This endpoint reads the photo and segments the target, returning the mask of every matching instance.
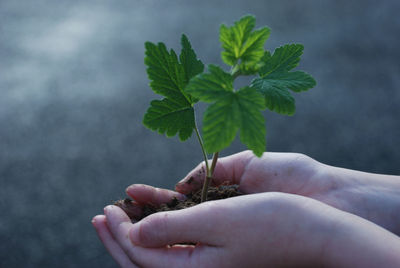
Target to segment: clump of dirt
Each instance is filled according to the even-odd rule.
[[[141,207],[141,213],[138,212],[139,208],[135,205],[133,205],[132,200],[128,198],[121,200],[115,202],[114,205],[118,206],[125,211],[132,221],[138,221],[154,213],[163,211],[167,211],[178,210],[191,207],[197,205],[201,203],[201,190],[199,190],[186,195],[186,200],[178,200],[177,198],[173,198],[169,203],[162,204],[158,206],[151,204],[146,204]],[[243,195],[238,189],[238,185],[221,185],[217,187],[210,186],[208,190],[207,197],[207,201],[223,199]]]

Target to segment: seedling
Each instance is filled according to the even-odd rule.
[[[223,62],[230,66],[230,71],[226,71],[219,66],[211,64],[207,66],[207,72],[204,72],[204,65],[197,57],[186,35],[182,34],[181,41],[182,48],[179,57],[172,49],[168,51],[164,43],[155,44],[150,42],[145,43],[146,52],[145,61],[151,88],[156,93],[162,95],[165,99],[152,101],[143,119],[144,125],[153,130],[170,137],[177,135],[181,141],[187,140],[195,132],[203,154],[206,170],[204,184],[202,190],[202,202],[206,200],[207,192],[218,158],[219,152],[231,144],[239,131],[241,141],[259,157],[263,154],[266,148],[266,137],[265,121],[262,111],[267,108],[278,113],[286,115],[293,115],[295,111],[295,101],[291,93],[305,91],[315,86],[317,82],[308,74],[301,71],[292,71],[299,63],[303,50],[303,44],[286,44],[276,49],[272,54],[263,48],[270,34],[270,28],[264,27],[254,30],[255,24],[255,16],[248,15],[235,22],[233,26],[227,27],[223,23],[220,27],[220,40],[223,50],[221,55]],[[197,126],[195,114],[195,104],[200,101],[210,103],[203,116],[203,124],[202,137]],[[242,76],[255,76],[250,85],[234,90],[234,82],[237,77]],[[207,155],[213,153],[211,165],[209,164]]]

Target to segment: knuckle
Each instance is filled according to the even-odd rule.
[[[318,163],[317,161],[310,157],[304,154],[298,153],[296,153],[293,158],[292,165],[296,167],[298,171],[311,171],[315,170],[315,167],[317,167]]]
[[[303,163],[307,163],[311,161],[312,159],[312,158],[304,154],[300,153],[295,153],[294,155],[294,159],[299,162]]]

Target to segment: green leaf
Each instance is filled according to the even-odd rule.
[[[308,74],[304,72],[300,71],[293,72],[274,73],[265,77],[261,78],[257,78],[253,80],[251,86],[259,90],[263,95],[270,91],[284,90],[289,89],[296,92],[305,91],[315,86],[316,84],[315,80]],[[271,94],[276,94],[274,93],[268,93]]]
[[[260,61],[264,54],[264,45],[269,36],[270,32],[269,28],[264,27],[251,33],[248,38],[242,49],[243,52],[240,58],[241,62],[239,66],[240,70],[245,71],[255,67]]]
[[[163,43],[158,43],[158,45],[148,42],[145,43],[146,51],[145,64],[148,66],[147,71],[150,81],[150,85],[154,92],[180,103],[191,103],[189,99],[183,94],[186,78],[184,68],[178,61],[176,53],[172,49],[169,53]]]
[[[270,52],[269,51],[265,51],[262,53],[264,53],[260,60],[259,60],[257,64],[253,65],[254,64],[244,65],[245,64],[240,65],[240,73],[244,75],[250,75],[255,74],[260,70],[258,69],[262,68],[271,56]]]
[[[295,111],[295,101],[291,94],[285,87],[281,87],[273,85],[266,79],[256,78],[252,83],[252,87],[257,89],[261,93],[265,96],[265,104],[267,108],[278,113],[288,115],[293,115]]]
[[[216,102],[210,105],[206,110],[204,114],[203,121],[203,135],[204,145],[207,152],[211,153],[218,152],[227,147],[231,144],[235,137],[238,129],[239,128],[238,123],[239,116],[238,113],[239,109],[237,105],[237,101],[235,99],[235,95],[232,91],[232,93]]]
[[[224,50],[221,55],[224,62],[232,67],[240,61],[239,68],[242,72],[248,74],[256,72],[255,66],[257,65],[264,54],[264,45],[270,34],[270,28],[265,27],[252,31],[255,25],[255,16],[243,16],[238,22],[237,20],[232,27],[228,27],[223,24],[220,28],[220,40]]]
[[[190,137],[195,126],[194,117],[194,111],[193,107],[189,105],[183,106],[179,103],[174,102],[166,98],[162,100],[153,100],[150,105],[150,106],[145,115],[143,121],[144,125],[155,131],[157,131],[161,134],[165,134],[169,137],[175,136],[179,131],[179,138],[183,141]]]
[[[266,146],[266,138],[265,119],[260,111],[264,109],[264,103],[262,95],[254,89],[246,87],[237,92],[238,98],[239,114],[240,118],[239,122],[240,134],[240,140],[250,149],[254,152],[254,154],[260,157],[265,150]]]
[[[204,64],[198,59],[193,49],[192,48],[190,43],[186,35],[183,34],[181,38],[181,42],[182,48],[180,56],[180,61],[183,66],[185,73],[186,83],[188,83],[189,82],[191,78],[198,74],[203,72],[204,68]]]
[[[291,70],[297,66],[300,60],[300,56],[301,56],[303,52],[304,46],[300,44],[287,44],[276,49],[271,57],[264,59],[264,65],[259,71],[260,76],[265,76],[271,73],[276,72],[286,72]]]
[[[191,78],[203,71],[204,67],[203,63],[198,59],[187,37],[183,34],[181,40],[182,48],[179,59],[172,48],[169,52],[163,43],[154,44],[149,42],[145,43],[146,52],[145,63],[148,66],[147,71],[150,81],[150,85],[154,92],[166,97],[165,99],[152,101],[150,106],[145,115],[143,121],[144,125],[162,134],[165,134],[170,137],[179,133],[179,137],[182,141],[188,139],[191,135],[195,126],[194,110],[192,106],[196,101],[192,96],[184,91],[184,89]]]
[[[219,67],[215,65],[209,65],[208,68],[209,73],[203,73],[195,77],[190,81],[185,90],[187,92],[194,97],[199,99],[205,102],[212,102],[219,98],[223,97],[233,91],[233,78],[230,74],[225,72]]]
[[[265,86],[280,87],[284,88],[288,88],[291,90],[296,92],[305,91],[315,86],[316,82],[310,75],[304,72],[300,71],[294,71],[296,72],[291,72],[273,73],[263,78],[264,87]]]
[[[293,115],[295,111],[295,101],[289,90],[289,89],[295,92],[305,91],[315,86],[316,84],[315,80],[307,73],[300,71],[288,72],[298,65],[301,56],[303,52],[303,45],[299,44],[290,44],[277,48],[272,56],[266,53],[262,59],[263,65],[259,71],[260,77],[253,80],[250,87],[257,89],[256,90],[265,96],[265,104],[267,108],[278,113],[288,115]]]
[[[254,26],[255,26],[255,17],[251,16],[244,16],[238,21],[236,21],[232,27],[228,27],[223,24],[220,27],[220,40],[225,51],[222,54],[222,58],[224,62],[231,66],[235,65],[240,56],[241,50],[242,47]]]
[[[229,92],[223,97],[218,97],[216,101],[208,107],[204,115],[203,124],[204,144],[208,152],[217,152],[229,146],[234,139],[238,130],[240,130],[240,138],[242,142],[258,156],[261,156],[265,149],[265,133],[264,119],[261,111],[264,107],[264,103],[262,95],[252,88],[246,87],[236,92]]]
[[[265,108],[263,96],[253,88],[247,87],[243,88],[238,91],[233,91],[233,78],[231,74],[227,73],[217,66],[209,64],[208,69],[209,72],[200,74],[192,78],[186,89],[189,94],[203,101],[212,103],[205,112],[203,119],[204,146],[209,153],[219,151],[229,146],[234,139],[238,130],[240,129],[240,138],[243,143],[257,155],[259,156],[265,151],[265,134],[264,119],[260,111]]]

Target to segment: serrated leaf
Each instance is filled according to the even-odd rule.
[[[289,44],[280,47],[275,50],[272,56],[266,53],[262,59],[263,65],[259,71],[260,77],[253,80],[251,86],[265,96],[265,104],[267,108],[278,113],[288,115],[293,115],[295,111],[295,101],[288,89],[297,92],[308,90],[316,85],[315,80],[307,73],[300,71],[288,72],[298,65],[301,56],[303,52],[303,45],[299,44]]]
[[[276,73],[276,72],[269,75],[260,79],[263,81],[262,86],[264,88],[272,87],[279,88],[287,88],[291,90],[296,92],[305,91],[315,86],[316,84],[315,80],[308,74],[304,72],[300,71],[295,71],[293,72],[288,72]]]
[[[212,102],[227,95],[228,94],[233,91],[233,77],[228,73],[224,71],[219,67],[215,65],[209,65],[208,68],[209,73],[202,73],[191,79],[185,90],[187,92],[194,97],[206,102]]]
[[[208,152],[217,152],[229,146],[235,138],[237,132],[240,128],[240,140],[259,157],[265,151],[265,134],[264,119],[260,111],[264,108],[263,96],[251,88],[247,87],[235,92],[230,92],[223,98],[218,98],[215,103],[211,104],[207,109],[204,115],[203,124],[204,144]]]
[[[216,102],[210,105],[206,110],[204,114],[203,121],[203,134],[204,144],[207,152],[218,152],[227,147],[231,144],[235,137],[238,129],[238,108],[233,91],[232,93]]]
[[[260,110],[264,110],[264,103],[262,95],[252,88],[247,87],[242,89],[237,92],[238,98],[239,114],[240,118],[239,123],[240,121],[239,129],[240,127],[240,140],[250,149],[254,152],[254,154],[260,157],[265,150],[266,146],[266,139],[265,120]]]
[[[300,60],[300,56],[301,56],[303,52],[304,46],[300,44],[287,44],[276,49],[271,57],[264,59],[264,66],[260,68],[259,73],[261,77],[262,77],[275,72],[286,72],[291,70],[297,66]]]
[[[179,137],[182,141],[188,139],[191,135],[195,126],[194,110],[192,106],[196,101],[192,96],[184,91],[184,89],[191,78],[203,71],[204,67],[202,63],[197,57],[189,41],[184,34],[181,39],[182,48],[179,60],[176,54],[172,48],[169,52],[163,43],[154,44],[149,42],[145,43],[146,51],[145,64],[148,66],[147,71],[150,81],[150,85],[154,92],[166,97],[165,99],[152,101],[150,106],[145,115],[143,121],[144,125],[162,134],[165,134],[170,137],[179,133]]]
[[[240,61],[240,65],[239,67],[245,74],[255,70],[255,67],[262,57],[264,53],[264,45],[269,36],[270,30],[266,27],[256,30],[252,32],[255,25],[255,16],[244,16],[231,27],[221,25],[220,30],[220,40],[224,50],[221,55],[224,62],[232,67]]]
[[[265,104],[268,109],[276,112],[282,114],[289,115],[293,115],[295,111],[295,101],[288,90],[283,87],[275,86],[264,79],[258,78],[252,81],[252,87],[256,89],[265,96]]]
[[[194,117],[194,110],[192,106],[188,105],[184,106],[180,103],[174,102],[166,98],[162,100],[153,100],[143,119],[143,124],[153,130],[157,131],[161,134],[165,134],[169,137],[175,136],[179,132],[179,138],[183,141],[190,137],[195,126]]]
[[[255,18],[252,16],[244,16],[238,21],[236,21],[232,27],[228,27],[223,24],[220,27],[220,41],[225,51],[222,54],[222,60],[229,65],[233,66],[237,61],[241,52],[241,48],[251,31],[255,25]]]
[[[198,74],[203,72],[204,68],[204,64],[198,59],[193,49],[192,48],[190,43],[186,35],[183,34],[181,38],[181,42],[182,48],[180,56],[180,61],[183,66],[185,73],[186,83],[188,83],[189,82],[191,78]]]
[[[249,70],[253,69],[254,71],[250,74],[253,74],[257,72],[256,66],[264,55],[264,45],[269,36],[270,32],[269,28],[264,27],[251,33],[248,38],[242,49],[244,51],[240,57],[241,62],[239,66],[240,70],[244,73],[246,72],[249,73]]]
[[[163,43],[159,43],[156,45],[150,42],[145,42],[146,51],[145,64],[148,66],[147,71],[149,79],[151,80],[150,85],[154,92],[180,103],[190,103],[190,101],[183,93],[186,79],[183,66],[179,62],[176,53],[171,49],[169,53]]]

